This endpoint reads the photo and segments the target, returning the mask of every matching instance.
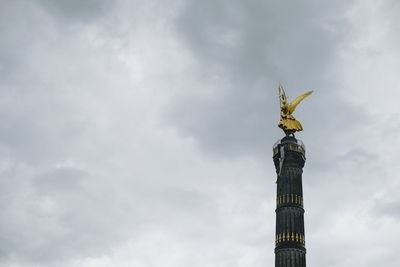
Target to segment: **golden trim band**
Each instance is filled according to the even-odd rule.
[[[293,194],[288,194],[280,196],[276,199],[277,207],[282,204],[297,204],[303,207],[303,197]]]
[[[293,242],[297,242],[305,245],[305,238],[303,234],[299,233],[291,233],[291,235],[288,231],[287,233],[281,233],[277,235],[276,234],[275,243],[276,244],[283,242],[288,242],[292,241]]]

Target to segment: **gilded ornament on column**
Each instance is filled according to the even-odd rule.
[[[280,84],[279,87],[280,110],[280,117],[281,115],[280,121],[278,125],[285,133],[287,136],[290,135],[294,135],[295,132],[304,130],[300,122],[296,120],[292,114],[299,103],[313,92],[314,91],[310,91],[300,96],[295,99],[289,104],[285,93],[284,90]]]

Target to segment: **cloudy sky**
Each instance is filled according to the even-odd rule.
[[[400,57],[400,2],[393,0],[310,1],[239,0],[175,0],[119,1],[91,0],[0,0],[0,266],[120,267],[264,267],[274,265],[275,198],[276,190],[274,169],[271,157],[273,143],[284,135],[277,125],[279,119],[278,82],[282,83],[291,99],[309,90],[315,90],[313,94],[298,106],[295,115],[306,130],[295,135],[307,145],[307,159],[303,177],[308,266],[341,267],[399,266],[400,208],[400,187],[398,158],[400,119],[398,106]]]

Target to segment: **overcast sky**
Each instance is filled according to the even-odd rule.
[[[400,120],[398,103],[400,95],[400,2],[395,0],[297,1],[247,0],[173,0],[119,1],[93,0],[0,0],[0,267],[81,267],[262,267],[274,265],[274,254],[276,177],[272,160],[272,144],[285,135],[278,127],[279,116],[278,83],[283,85],[290,100],[309,90],[315,92],[298,106],[294,114],[306,130],[295,135],[307,145],[307,160],[303,175],[307,253],[307,265],[313,267],[400,267],[399,249],[400,227],[400,168],[398,162]]]

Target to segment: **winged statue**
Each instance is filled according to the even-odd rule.
[[[300,96],[295,99],[289,104],[287,100],[287,98],[285,92],[281,86],[280,84],[279,87],[280,110],[280,117],[281,115],[280,121],[278,125],[285,133],[287,136],[290,135],[294,135],[295,132],[304,130],[300,122],[296,120],[292,114],[299,103],[313,92],[314,91],[310,91]]]

